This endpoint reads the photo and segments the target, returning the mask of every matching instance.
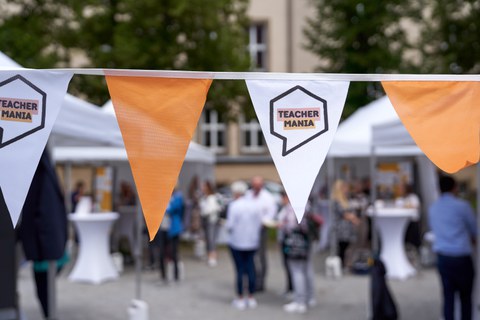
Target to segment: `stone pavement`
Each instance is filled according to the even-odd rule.
[[[269,252],[269,271],[266,292],[257,295],[259,306],[255,309],[240,311],[232,308],[230,304],[234,295],[233,268],[228,251],[224,248],[220,249],[218,266],[213,268],[207,266],[205,262],[194,258],[189,248],[183,248],[182,259],[185,266],[185,279],[178,284],[164,284],[159,281],[159,274],[155,271],[144,271],[142,275],[142,299],[148,303],[150,319],[182,320],[199,319],[217,320],[232,319],[318,319],[368,319],[369,292],[370,276],[347,275],[338,280],[326,279],[322,268],[325,255],[315,255],[316,275],[316,292],[318,304],[303,315],[285,313],[281,307],[286,301],[280,294],[285,285],[283,272],[278,251],[273,247]],[[69,282],[67,277],[72,265],[62,272],[57,283],[58,297],[57,297],[59,320],[120,320],[129,319],[127,309],[135,294],[135,278],[132,266],[126,269],[118,280],[96,285]],[[436,320],[440,319],[440,295],[438,279],[434,269],[424,269],[416,276],[405,281],[388,281],[396,302],[402,319]],[[36,299],[30,265],[23,267],[19,273],[18,284],[23,319],[33,320],[42,319],[39,305]]]

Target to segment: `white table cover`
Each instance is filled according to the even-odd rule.
[[[99,284],[105,281],[118,278],[118,273],[110,254],[110,244],[109,237],[111,228],[113,223],[118,217],[118,213],[112,212],[100,212],[102,213],[80,214],[69,214],[69,220],[75,224],[79,239],[79,253],[73,269],[69,276],[69,281],[86,282],[94,284]]]
[[[381,258],[387,269],[387,278],[404,280],[409,277],[415,275],[416,271],[409,261],[405,252],[404,241],[405,234],[408,221],[418,217],[418,210],[409,208],[387,207],[376,207],[376,221],[381,240]],[[373,212],[369,209],[368,215],[373,216]]]

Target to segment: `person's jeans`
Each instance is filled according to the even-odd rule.
[[[266,227],[262,227],[260,235],[260,242],[258,250],[256,252],[254,259],[256,274],[256,291],[261,291],[265,290],[265,284],[267,272],[267,247],[268,233]]]
[[[281,242],[280,247],[280,251],[282,255],[282,263],[285,271],[286,279],[286,293],[292,292],[293,290],[292,278],[290,268],[289,268],[287,255],[285,253],[283,249],[283,245]]]
[[[174,276],[175,282],[179,280],[178,254],[179,235],[169,238],[167,231],[158,231],[160,232],[156,235],[159,236],[159,256],[160,272],[162,280],[167,280],[166,269],[165,261],[167,256],[170,257],[174,265]]]
[[[236,271],[236,289],[238,296],[243,296],[243,276],[247,274],[248,280],[248,288],[249,294],[253,294],[255,291],[255,281],[256,275],[255,271],[254,260],[255,250],[238,250],[231,247],[230,248],[233,260],[235,265]]]
[[[209,217],[202,217],[202,224],[205,236],[206,246],[209,253],[216,250],[216,245],[218,236],[219,228],[219,223],[213,223],[209,221]]]
[[[304,304],[308,304],[309,300],[314,298],[314,276],[313,265],[311,259],[305,260],[295,260],[289,259],[287,260],[293,281],[294,299],[295,302]]]
[[[472,259],[470,256],[464,256],[456,257],[439,254],[437,256],[437,264],[442,283],[443,291],[443,304],[444,320],[454,320],[454,313],[455,294],[459,294],[461,305],[461,320],[472,320],[472,296],[474,277],[474,271]]]

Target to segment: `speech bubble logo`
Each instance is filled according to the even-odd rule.
[[[20,75],[16,75],[0,83],[0,148],[7,146],[44,128],[45,124],[46,110],[46,100],[47,94],[25,78]]]
[[[328,131],[328,124],[327,101],[298,85],[285,92],[270,101],[270,133],[274,136],[279,138],[283,141],[282,150],[282,157],[287,155]]]

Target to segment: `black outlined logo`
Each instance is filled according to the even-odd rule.
[[[283,141],[282,150],[282,157],[287,155],[328,131],[328,122],[327,101],[298,85],[285,92],[270,101],[270,133]]]
[[[21,75],[16,75],[0,83],[0,148],[7,146],[44,128],[46,115],[46,102],[47,94]],[[20,93],[22,97],[12,96],[14,92]]]

